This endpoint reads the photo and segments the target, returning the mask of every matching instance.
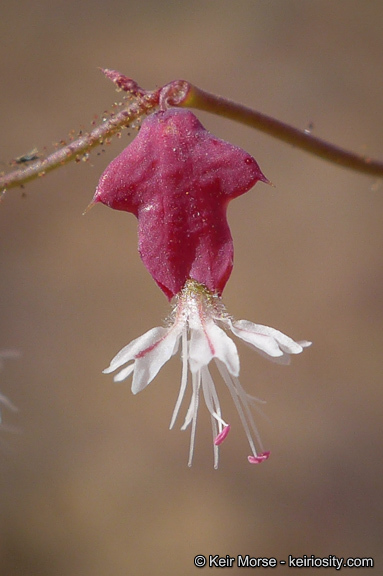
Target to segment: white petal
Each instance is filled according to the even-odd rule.
[[[120,382],[126,379],[133,371],[135,366],[134,361],[133,363],[122,369],[118,374],[114,376],[114,381],[116,382]]]
[[[176,324],[167,330],[165,328],[163,334],[158,340],[154,342],[136,358],[133,377],[132,388],[133,395],[144,389],[153,379],[162,367],[178,350],[179,340],[182,330],[182,325]]]
[[[190,344],[189,349],[189,363],[191,372],[195,373],[203,367],[208,365],[212,358],[217,358],[225,364],[229,372],[235,376],[239,374],[239,359],[237,350],[234,343],[221,328],[220,328],[212,321],[205,321],[203,325],[201,324],[200,328],[195,328],[191,330]]]
[[[305,341],[298,341],[298,344],[303,348],[310,347],[312,344],[312,342],[310,341],[303,340]]]
[[[136,394],[147,386],[157,374],[163,365],[169,360],[171,356],[177,352],[179,338],[183,327],[182,323],[176,323],[171,328],[157,327],[152,329],[136,339],[122,349],[112,360],[109,367],[102,372],[106,373],[110,373],[127,363],[133,361],[133,363],[126,367],[117,374],[114,379],[117,382],[124,380],[133,372],[132,392]]]
[[[144,353],[146,349],[149,349],[169,331],[163,327],[155,327],[131,342],[120,351],[112,360],[109,367],[104,370],[103,373],[108,373],[112,372],[124,364],[135,359],[136,356]]]
[[[246,320],[240,320],[232,323],[230,320],[228,322],[233,333],[258,350],[265,353],[273,358],[283,357],[287,354],[297,354],[302,352],[304,347],[308,347],[311,343],[305,341],[301,342],[297,342],[281,332],[270,327],[255,324]]]

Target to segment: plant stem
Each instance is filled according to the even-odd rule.
[[[284,123],[280,121],[237,103],[204,91],[190,84],[186,98],[182,101],[181,105],[213,113],[236,121],[252,127],[314,155],[338,165],[362,173],[377,177],[383,177],[383,162],[371,158],[367,156],[362,156],[346,150]]]
[[[89,132],[84,134],[46,157],[38,160],[23,168],[19,168],[6,174],[0,176],[0,195],[9,189],[23,185],[30,181],[43,176],[47,173],[73,160],[79,160],[92,149],[103,144],[113,136],[124,128],[130,125],[136,120],[153,108],[153,104],[147,105],[143,99],[140,103],[134,102],[104,121],[98,126]]]
[[[117,85],[119,89],[128,93],[131,101],[127,106],[104,121],[100,125],[44,158],[39,159],[25,167],[14,170],[6,174],[0,175],[0,197],[8,189],[20,186],[57,168],[73,160],[79,160],[93,148],[102,144],[122,129],[149,112],[168,106],[181,106],[202,110],[228,118],[252,127],[314,155],[340,166],[375,177],[383,177],[383,162],[345,150],[273,118],[234,102],[202,90],[185,81],[174,81],[152,92],[141,89],[134,81],[112,70],[103,70],[104,74]]]

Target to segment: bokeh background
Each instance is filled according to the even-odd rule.
[[[100,372],[123,345],[165,319],[170,307],[139,260],[134,217],[99,206],[82,216],[105,166],[130,140],[127,133],[84,163],[68,165],[21,190],[9,191],[0,206],[0,349],[19,349],[22,357],[6,361],[0,376],[0,390],[19,408],[18,414],[3,408],[3,427],[0,433],[0,575],[74,576],[172,574],[196,574],[193,559],[196,554],[268,556],[286,560],[289,555],[374,557],[377,573],[382,560],[383,182],[333,166],[243,126],[206,114],[197,114],[209,130],[251,152],[276,188],[260,185],[230,205],[229,216],[236,249],[235,269],[224,295],[230,314],[275,327],[297,339],[311,339],[315,344],[288,367],[273,365],[241,345],[241,380],[247,391],[268,401],[257,421],[265,447],[273,452],[269,462],[258,467],[247,465],[248,444],[230,400],[219,384],[226,417],[235,426],[222,449],[219,471],[213,471],[210,422],[205,408],[201,406],[193,468],[187,468],[189,432],[167,430],[180,382],[180,361],[176,357],[144,392],[134,398],[128,381],[118,385]],[[116,68],[150,89],[182,77],[205,89],[232,98],[357,152],[383,158],[383,5],[381,1],[327,0],[237,0],[141,1],[3,0],[0,24],[1,114],[0,159],[4,170],[13,158],[67,138],[70,131],[90,128],[92,120],[121,98],[97,67]],[[301,570],[278,567],[276,571],[293,575]]]

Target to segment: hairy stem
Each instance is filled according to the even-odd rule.
[[[114,135],[131,124],[149,111],[155,107],[153,103],[148,104],[144,99],[138,103],[132,103],[111,117],[103,121],[101,125],[86,133],[44,158],[38,160],[23,168],[20,168],[6,174],[0,176],[0,194],[11,188],[22,186],[28,182],[42,176],[51,171],[69,162],[77,159],[79,160],[92,149],[103,144]]]
[[[181,106],[202,110],[237,121],[261,131],[314,155],[340,166],[375,177],[383,177],[383,162],[345,150],[273,118],[234,102],[204,91],[185,81],[179,80],[170,83],[152,92],[140,88],[135,81],[113,70],[104,69],[103,73],[120,89],[128,93],[130,100],[126,107],[103,121],[101,125],[86,133],[44,158],[0,176],[0,195],[8,189],[20,186],[73,160],[79,160],[93,148],[102,144],[122,129],[144,115],[154,111],[159,107],[163,109],[169,106]]]

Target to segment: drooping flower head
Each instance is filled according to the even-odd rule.
[[[191,425],[189,466],[193,456],[198,408],[201,389],[212,420],[214,455],[214,466],[218,467],[218,447],[227,437],[231,427],[223,418],[216,388],[209,370],[210,361],[214,361],[223,380],[231,395],[245,430],[252,454],[247,459],[252,464],[261,463],[269,457],[269,452],[263,450],[251,411],[251,405],[255,399],[245,392],[239,381],[239,359],[236,346],[226,331],[230,332],[271,360],[287,363],[291,354],[299,354],[310,342],[296,342],[279,331],[244,320],[235,322],[227,313],[220,297],[233,267],[233,244],[226,216],[229,201],[246,192],[259,181],[268,182],[251,156],[241,149],[211,135],[189,110],[169,109],[152,114],[144,120],[138,136],[107,168],[101,178],[92,202],[101,202],[112,208],[133,213],[138,218],[139,253],[151,275],[169,299],[175,298],[172,320],[167,327],[155,327],[120,350],[104,373],[119,371],[113,380],[121,381],[132,375],[132,390],[134,394],[144,389],[155,377],[161,368],[181,347],[182,365],[181,385],[170,427],[175,423],[188,383],[191,379],[191,399],[182,429]]]
[[[204,285],[212,292],[221,294],[232,270],[233,262],[233,244],[226,216],[226,212],[229,201],[245,193],[259,181],[267,182],[254,159],[243,150],[215,137],[204,128],[194,114],[187,110],[174,108],[154,113],[144,120],[138,136],[107,168],[101,177],[94,198],[94,202],[101,202],[112,208],[133,213],[138,219],[139,252],[145,265],[154,279],[169,299],[181,291],[187,280],[193,279]]]
[[[191,438],[189,456],[189,467],[193,457],[199,398],[201,390],[211,417],[214,453],[214,467],[218,468],[218,446],[226,439],[231,427],[223,418],[216,388],[209,370],[209,364],[213,359],[220,374],[231,395],[243,425],[252,453],[247,460],[252,464],[260,463],[268,458],[270,453],[264,450],[251,411],[251,406],[257,399],[247,394],[238,380],[240,368],[239,358],[236,346],[225,330],[229,331],[241,339],[254,349],[271,360],[280,363],[289,363],[291,354],[300,354],[311,343],[304,341],[296,342],[284,334],[270,327],[255,324],[245,320],[235,321],[228,315],[220,297],[210,292],[202,285],[193,280],[188,280],[177,298],[172,320],[168,327],[155,327],[123,348],[113,359],[104,373],[110,373],[119,370],[114,379],[118,383],[133,374],[132,391],[135,395],[145,388],[155,377],[164,364],[177,353],[181,342],[182,371],[181,386],[169,428],[173,427],[186,391],[189,371],[191,376],[191,399],[182,430],[191,425]]]

